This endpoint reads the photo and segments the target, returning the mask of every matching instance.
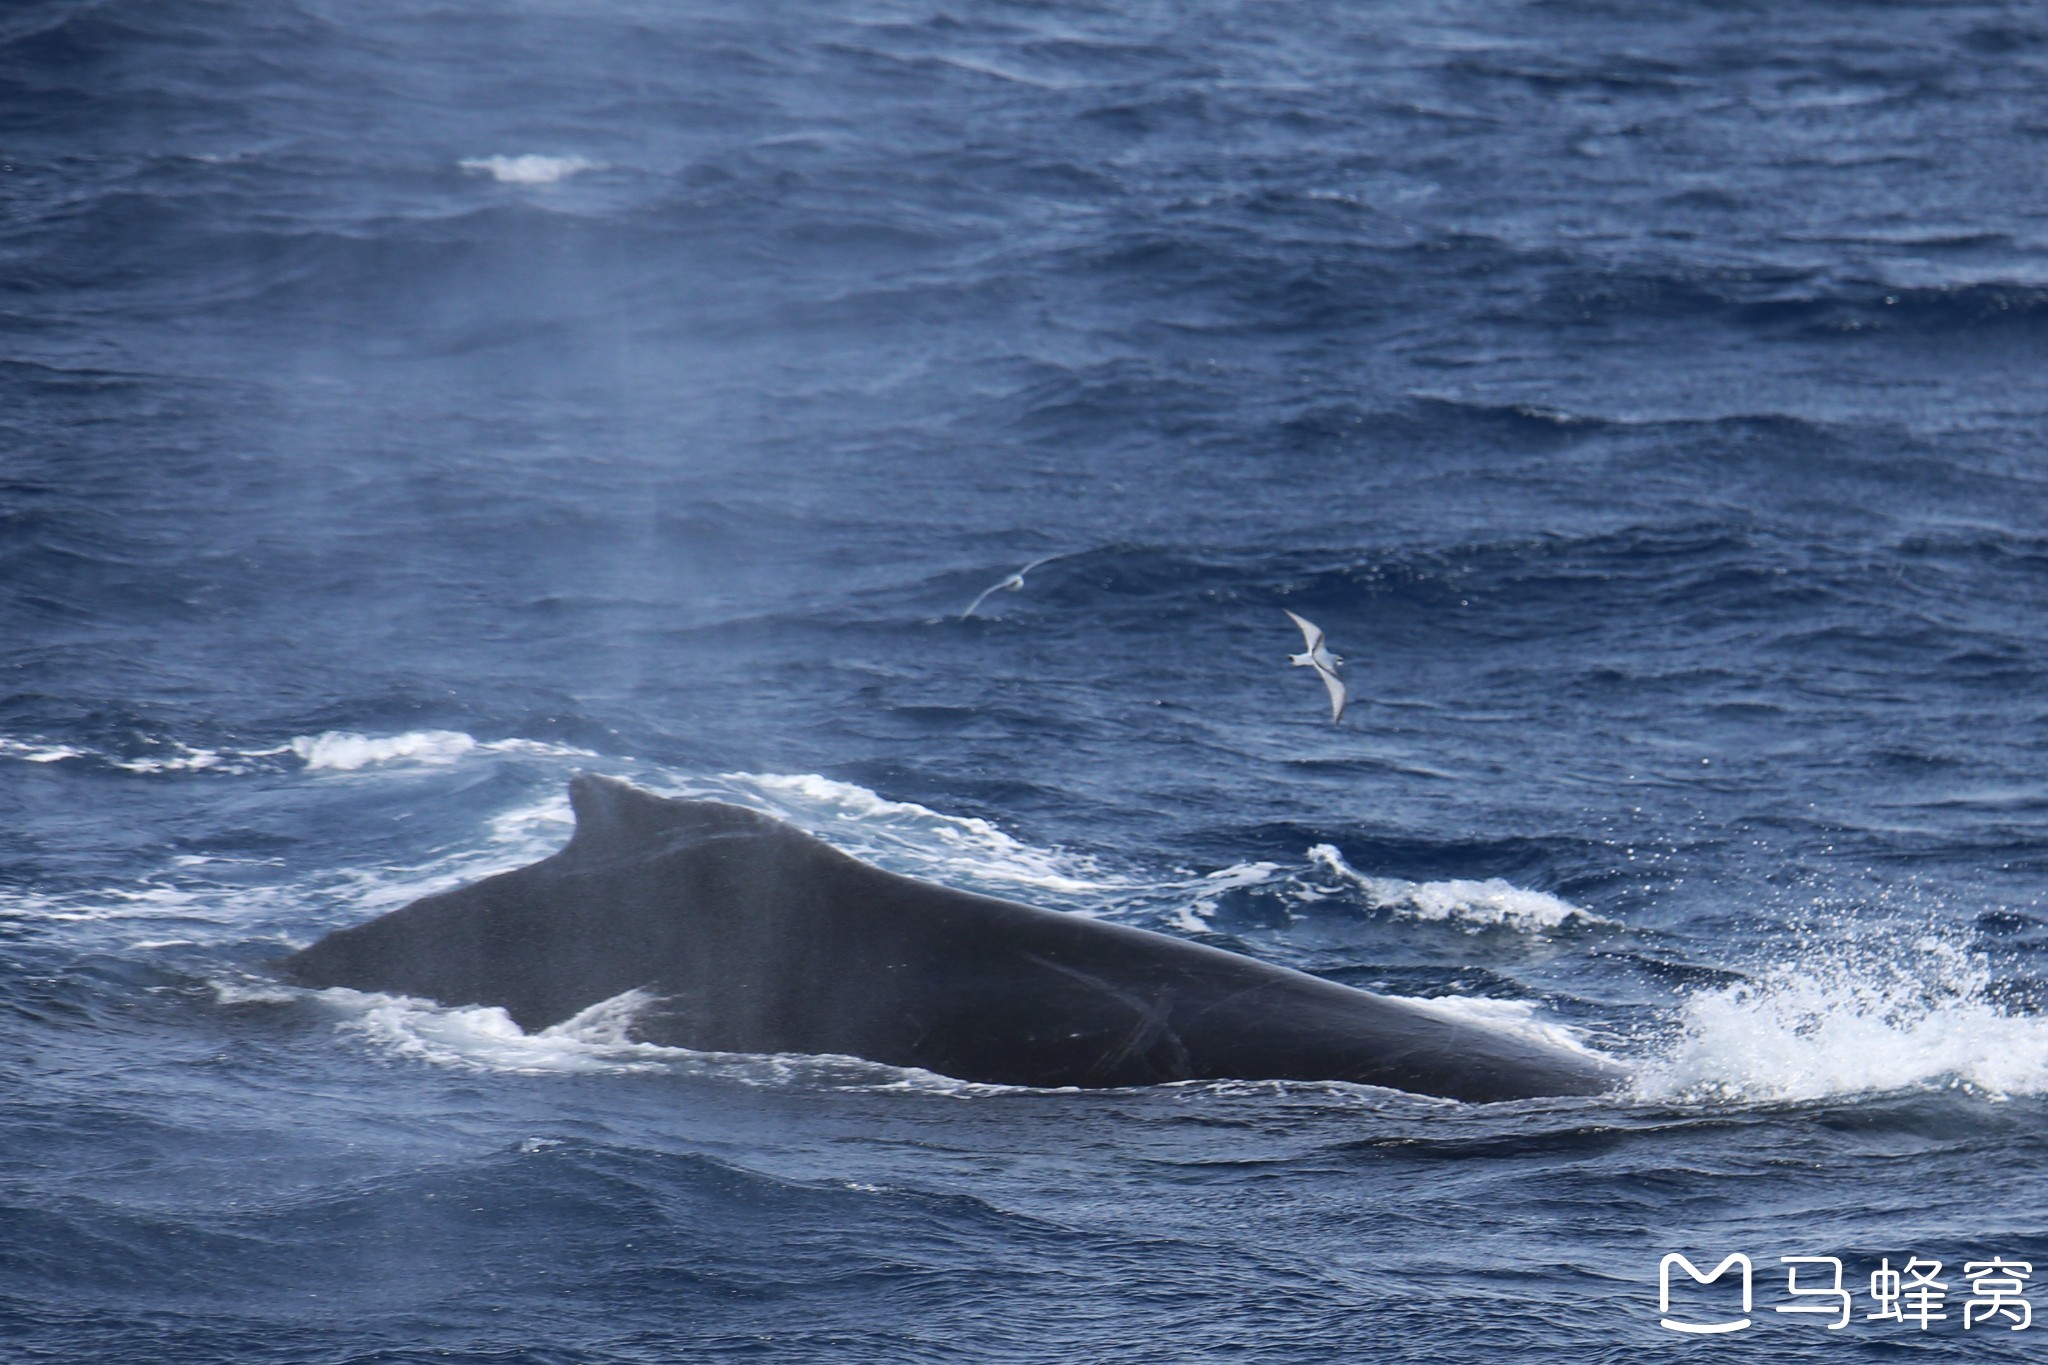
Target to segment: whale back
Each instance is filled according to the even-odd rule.
[[[1475,1100],[1600,1092],[1619,1078],[1602,1060],[1188,940],[925,883],[862,862],[773,817],[727,803],[663,798],[607,776],[581,775],[569,788],[577,828],[564,849],[540,862],[426,898],[365,924],[337,931],[287,960],[286,971],[300,982],[426,997],[450,1005],[498,1005],[531,1032],[632,989],[654,998],[635,1018],[634,1033],[646,1041],[723,1052],[844,1054],[974,1080],[1033,1085],[1128,1085],[1201,1078],[1349,1080]]]

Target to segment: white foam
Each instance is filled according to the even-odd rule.
[[[1616,923],[1547,893],[1520,888],[1496,877],[1483,880],[1456,879],[1417,883],[1398,878],[1370,876],[1353,869],[1334,846],[1319,843],[1308,850],[1309,860],[1361,888],[1375,905],[1418,920],[1455,923],[1469,927],[1506,927],[1525,930],[1555,929],[1575,920],[1587,924],[1612,924]]]
[[[354,732],[331,731],[314,736],[294,737],[289,746],[310,770],[354,771],[370,765],[402,761],[433,765],[450,764],[477,747],[477,742],[466,733],[444,730],[425,730],[378,738]]]
[[[44,764],[85,756],[85,751],[66,745],[39,744],[4,738],[0,738],[0,757],[14,758],[21,761]]]
[[[137,773],[153,773],[195,771],[222,768],[229,763],[230,755],[217,750],[199,748],[173,743],[169,755],[109,760],[111,766]],[[282,750],[268,751],[274,753]]]
[[[250,752],[255,755],[290,752],[298,757],[310,771],[355,771],[369,766],[406,763],[425,766],[449,766],[474,753],[581,759],[597,757],[592,751],[571,746],[515,738],[482,742],[461,731],[431,729],[381,736],[334,730],[316,735],[295,737],[282,749]]]
[[[719,779],[734,785],[742,796],[861,856],[879,852],[883,861],[913,860],[922,874],[1020,886],[1069,895],[1125,889],[1126,885],[1106,876],[1091,860],[1068,852],[1035,847],[1016,839],[989,822],[975,817],[946,815],[915,803],[891,801],[863,787],[813,774],[725,773]]]
[[[556,183],[573,174],[603,168],[603,163],[578,156],[553,156],[538,154],[500,155],[464,159],[458,163],[461,168],[471,172],[488,174],[499,183],[523,185],[543,185]]]
[[[570,803],[565,793],[558,791],[537,801],[498,813],[488,820],[489,838],[493,844],[531,852],[539,857],[555,851],[573,830],[574,818]]]
[[[565,842],[574,821],[566,797],[552,793],[536,801],[501,812],[489,819],[487,840],[480,844],[441,854],[424,863],[338,869],[324,877],[322,886],[301,886],[297,894],[339,907],[343,922],[350,923],[397,908],[422,897],[458,887],[556,853]]]
[[[1578,1031],[1543,1014],[1537,1002],[1476,997],[1416,997],[1390,996],[1452,1023],[1478,1026],[1517,1036],[1542,1045],[1604,1059],[1606,1055],[1589,1046]]]
[[[0,893],[0,916],[40,923],[87,923],[140,920],[212,921],[214,908],[197,891],[151,881],[132,885],[50,895],[31,893]]]
[[[300,998],[300,993],[271,981],[249,978],[235,980],[212,980],[208,982],[215,995],[217,1002],[223,1005],[259,1004],[287,1004]]]
[[[288,744],[259,749],[208,749],[170,740],[158,741],[155,751],[134,757],[122,757],[75,746],[0,737],[0,757],[35,763],[51,763],[80,758],[94,758],[114,768],[141,774],[211,771],[226,774],[245,774],[267,766],[258,761],[293,755],[310,771],[354,771],[368,766],[402,763],[439,766],[453,763],[474,752],[544,757],[593,758],[591,750],[518,738],[481,742],[460,731],[429,729],[382,736],[340,730],[295,737]]]
[[[913,1091],[954,1097],[1009,1092],[1016,1087],[962,1081],[914,1068],[900,1068],[848,1056],[708,1052],[636,1041],[629,1035],[636,1017],[657,999],[645,991],[634,990],[592,1006],[572,1018],[535,1033],[526,1033],[499,1007],[450,1007],[415,998],[335,988],[284,996],[288,999],[311,997],[339,1016],[340,1027],[387,1055],[458,1071],[519,1074],[678,1071],[760,1086]],[[277,1000],[279,995],[217,981],[213,987],[224,1003]]]
[[[1232,891],[1269,882],[1281,871],[1279,865],[1268,862],[1254,862],[1235,865],[1209,873],[1194,882],[1169,883],[1160,889],[1185,897],[1174,909],[1168,920],[1174,928],[1187,933],[1207,933],[1212,927],[1208,922],[1214,915],[1223,896]]]
[[[80,758],[95,758],[114,768],[141,774],[211,770],[230,773],[250,772],[251,760],[281,755],[289,751],[286,747],[257,750],[220,750],[190,746],[176,741],[159,741],[159,751],[135,757],[119,757],[72,745],[0,738],[0,757],[45,764]]]
[[[317,993],[320,1000],[342,1015],[342,1026],[390,1054],[455,1069],[523,1074],[596,1071],[625,1072],[658,1069],[667,1060],[691,1055],[682,1050],[635,1042],[627,1036],[634,1016],[653,1001],[645,992],[634,991],[603,1001],[556,1025],[529,1035],[502,1008],[493,1006],[450,1007],[415,998],[334,988]]]
[[[1990,967],[1985,960],[1932,933],[1904,943],[1884,934],[1860,942],[1850,933],[1819,935],[1789,962],[1741,984],[1693,994],[1683,1004],[1680,1035],[1661,1055],[1639,1070],[1635,1088],[1645,1100],[1789,1102],[1924,1087],[1959,1087],[1994,1098],[2048,1093],[2048,1018],[2015,1015],[1989,997]]]

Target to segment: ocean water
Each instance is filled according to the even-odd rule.
[[[2048,20],[2027,4],[1444,0],[1324,5],[1009,0],[11,0],[0,35],[0,1360],[26,1362],[1298,1361],[2039,1359],[2048,1282],[1986,1307],[1993,1258],[2048,1269],[2048,701],[2048,212]],[[560,846],[568,776],[584,769],[773,810],[852,852],[914,875],[1190,937],[1620,1057],[1635,1079],[1615,1097],[1471,1106],[1343,1085],[1199,1084],[1096,1093],[1007,1090],[836,1058],[705,1056],[634,1043],[630,997],[531,1037],[494,1011],[284,985],[273,964],[323,933]],[[1336,726],[1283,607],[1326,628],[1354,698]],[[1917,1258],[1945,1317],[1881,1319],[1871,1277]],[[1715,1338],[1672,1330],[1743,1317],[1731,1277],[1700,1287],[1663,1263],[1753,1261],[1751,1325]],[[1784,1257],[1836,1257],[1851,1302],[1790,1290]],[[1056,554],[967,617],[983,588]]]

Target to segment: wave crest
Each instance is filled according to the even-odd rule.
[[[1338,849],[1328,844],[1317,844],[1308,850],[1309,861],[1362,890],[1374,905],[1417,920],[1454,923],[1471,928],[1505,927],[1529,930],[1555,929],[1573,922],[1592,925],[1611,925],[1616,923],[1551,894],[1517,887],[1501,878],[1459,879],[1418,883],[1398,878],[1367,875],[1351,867]]]
[[[1935,934],[1902,943],[1884,936],[1860,946],[1844,946],[1841,935],[1817,936],[1794,961],[1778,965],[1748,981],[1694,994],[1683,1003],[1678,1037],[1637,1076],[1636,1095],[1647,1100],[1694,1102],[1804,1101],[1847,1095],[1920,1088],[1960,1087],[1992,1098],[2048,1093],[2048,1018],[2015,1014],[1991,996],[1992,970],[1985,958]]]
[[[531,185],[552,184],[580,172],[604,168],[603,164],[580,156],[553,156],[538,154],[522,154],[467,158],[458,163],[461,169],[475,173],[487,174],[500,184]]]

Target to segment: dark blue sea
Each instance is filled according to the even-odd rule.
[[[612,1365],[629,1362],[2041,1360],[2048,1316],[2048,18],[2033,4],[1718,0],[1121,0],[10,0],[0,12],[0,1361]],[[559,848],[577,771],[763,808],[893,870],[1217,945],[1622,1059],[1633,1079],[1613,1097],[1470,1105],[1342,1084],[1200,1083],[1090,1093],[994,1087],[834,1057],[704,1055],[635,1042],[628,1003],[528,1036],[497,1010],[288,985],[276,962],[326,932]],[[1325,628],[1353,698],[1337,725],[1285,609]]]

